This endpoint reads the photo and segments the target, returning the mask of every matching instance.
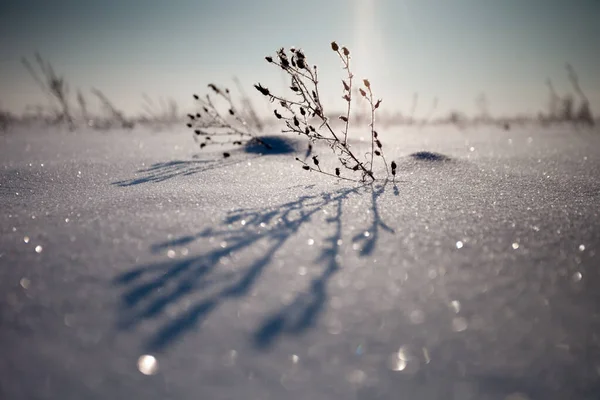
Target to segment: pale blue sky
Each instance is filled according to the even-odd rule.
[[[600,113],[600,0],[594,0],[260,0],[185,0],[171,1],[145,0],[17,0],[1,2],[0,12],[0,106],[20,112],[28,104],[45,103],[44,98],[20,63],[20,58],[38,51],[66,76],[72,87],[84,90],[97,87],[129,114],[141,113],[143,92],[156,99],[160,96],[175,98],[184,110],[191,106],[191,93],[203,91],[209,82],[230,84],[232,76],[237,75],[251,93],[251,83],[258,81],[279,89],[283,83],[280,73],[264,61],[264,56],[283,46],[301,46],[312,62],[321,68],[323,82],[332,81],[325,89],[328,103],[335,103],[339,97],[338,62],[328,45],[331,40],[348,45],[353,53],[358,75],[370,77],[374,89],[384,100],[385,110],[408,112],[414,92],[419,92],[420,103],[418,113],[425,114],[435,96],[440,98],[440,114],[452,108],[474,113],[476,95],[485,91],[493,114],[540,111],[544,108],[547,98],[545,79],[551,77],[559,91],[570,90],[564,67],[566,61],[574,65],[596,113]],[[261,110],[268,109],[261,99]]]

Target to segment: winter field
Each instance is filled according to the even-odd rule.
[[[554,127],[472,128],[463,131],[451,126],[381,128],[388,159],[398,163],[396,180],[363,186],[302,170],[294,156],[304,157],[307,145],[292,134],[269,155],[252,148],[198,148],[185,128],[162,133],[139,130],[103,132],[16,128],[0,136],[0,399],[405,399],[506,400],[599,399],[600,379],[600,129],[579,130],[567,125]],[[336,166],[328,148],[317,148],[324,168]],[[352,133],[354,148],[369,147],[358,131]]]

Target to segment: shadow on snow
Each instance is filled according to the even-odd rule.
[[[378,200],[389,185],[385,183],[366,185],[302,197],[278,206],[252,209],[239,209],[228,213],[219,227],[208,228],[194,235],[186,236],[152,246],[152,251],[157,252],[185,245],[203,238],[212,238],[215,243],[226,242],[225,248],[218,246],[201,254],[183,259],[135,267],[115,278],[115,284],[123,288],[118,328],[124,330],[132,328],[145,321],[161,318],[166,321],[146,340],[145,349],[156,352],[163,350],[184,334],[197,328],[219,305],[228,300],[246,296],[270,264],[279,249],[319,212],[327,205],[335,210],[325,222],[331,230],[315,263],[323,266],[322,273],[312,280],[308,288],[299,294],[291,302],[274,311],[260,322],[252,337],[253,344],[259,348],[267,348],[283,335],[298,335],[313,327],[324,309],[328,299],[327,289],[330,279],[341,269],[339,244],[344,228],[343,210],[346,200],[352,196],[368,196],[370,203],[370,226],[366,229],[371,234],[367,237],[361,234],[354,237],[352,241],[360,246],[359,256],[367,257],[372,254],[382,231],[394,233],[393,229],[384,223],[378,210]],[[235,268],[219,268],[223,258],[260,244],[267,244],[260,254],[235,264]],[[183,310],[174,316],[167,315],[166,310],[172,307]],[[394,194],[399,193],[394,184]]]
[[[245,156],[236,159],[230,158],[223,158],[220,154],[218,158],[207,160],[178,160],[156,163],[147,168],[139,170],[135,173],[142,176],[115,182],[111,184],[122,187],[127,187],[147,183],[159,183],[180,176],[188,176],[207,171],[234,165],[260,157],[272,155],[282,155],[294,153],[298,147],[298,142],[292,139],[276,136],[266,136],[259,139],[269,145],[268,149],[255,140],[248,141],[240,150]]]

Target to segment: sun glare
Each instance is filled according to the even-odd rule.
[[[354,50],[355,56],[353,58],[354,69],[358,78],[368,78],[377,84],[379,81],[379,76],[385,67],[382,30],[378,26],[376,8],[378,4],[382,0],[354,0],[355,22],[355,41]]]

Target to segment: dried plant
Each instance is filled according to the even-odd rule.
[[[80,109],[81,115],[86,124],[89,124],[92,120],[88,111],[87,104],[87,102],[83,94],[79,89],[77,92],[77,101]]]
[[[58,120],[66,122],[71,130],[75,127],[73,119],[70,111],[70,107],[68,97],[69,90],[68,85],[64,78],[56,74],[53,67],[48,61],[44,60],[40,54],[36,53],[35,58],[42,76],[39,75],[34,67],[27,58],[23,57],[22,62],[29,73],[44,93],[57,102],[60,107],[58,114]]]
[[[566,66],[567,71],[569,80],[575,92],[579,97],[581,102],[579,107],[575,115],[573,116],[576,121],[582,124],[593,126],[595,122],[590,108],[590,103],[587,97],[580,86],[579,79],[578,75],[572,65],[567,63]]]
[[[272,146],[259,138],[260,129],[255,124],[249,123],[236,105],[228,88],[221,88],[211,82],[208,86],[214,97],[207,93],[203,98],[194,93],[193,97],[200,107],[196,114],[188,114],[189,121],[187,123],[187,127],[194,130],[194,138],[199,144],[200,148],[212,145],[223,145],[227,144],[236,145],[242,145],[251,141],[261,145],[270,150]],[[225,107],[221,107],[217,103],[217,99],[225,103]],[[226,152],[222,154],[226,159],[231,154]]]
[[[105,111],[109,114],[111,119],[119,122],[123,128],[130,129],[134,128],[134,123],[126,118],[122,112],[117,109],[104,93],[97,89],[93,88],[91,91],[100,101]]]
[[[358,180],[342,174],[342,170],[347,172],[360,174],[360,181],[376,179],[373,170],[375,156],[382,158],[389,176],[389,170],[384,156],[382,144],[375,129],[375,113],[381,104],[381,100],[375,100],[368,79],[364,79],[358,90],[361,96],[366,99],[370,107],[370,123],[371,149],[366,155],[367,161],[361,161],[361,157],[357,156],[348,142],[348,135],[351,118],[354,87],[354,76],[350,67],[351,61],[350,52],[347,47],[341,47],[335,42],[331,42],[331,48],[339,57],[346,75],[342,81],[342,97],[346,103],[346,113],[338,117],[343,123],[343,131],[336,131],[326,113],[319,92],[319,80],[317,66],[309,63],[303,51],[292,47],[287,51],[283,48],[278,50],[275,57],[267,56],[266,61],[278,67],[290,78],[291,97],[275,94],[259,83],[255,85],[256,89],[273,103],[278,104],[278,109],[273,110],[275,117],[285,122],[286,128],[282,131],[306,136],[310,146],[318,141],[327,144],[337,156],[340,166],[331,171],[322,170],[317,155],[312,156],[312,164],[297,158],[304,170],[317,172],[337,178],[355,181]],[[395,169],[391,172],[395,175]]]
[[[172,124],[180,121],[179,107],[176,101],[172,98],[166,99],[162,97],[159,98],[158,103],[153,100],[150,96],[144,93],[142,96],[143,100],[142,108],[146,115],[146,120],[155,124]]]

